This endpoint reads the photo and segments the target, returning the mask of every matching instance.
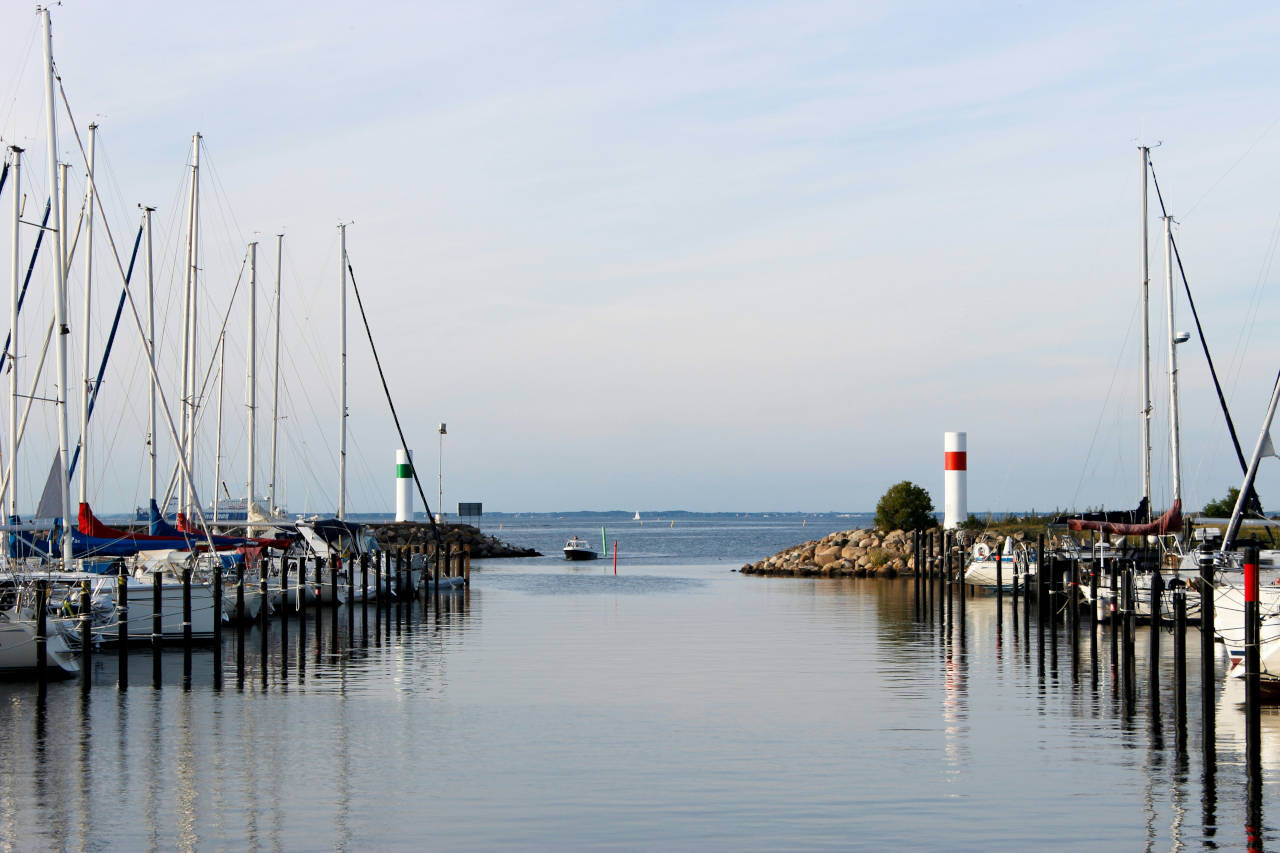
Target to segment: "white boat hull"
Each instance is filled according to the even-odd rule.
[[[7,678],[34,675],[38,672],[39,664],[36,637],[36,626],[33,621],[21,620],[9,620],[5,617],[5,621],[0,621],[0,678]],[[51,631],[46,641],[45,658],[49,678],[67,677],[80,672],[79,664],[64,640],[57,631]],[[51,627],[47,622],[46,632]]]

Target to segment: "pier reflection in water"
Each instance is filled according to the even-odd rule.
[[[234,629],[223,643],[224,690],[212,688],[213,653],[196,652],[190,690],[183,690],[181,651],[162,655],[162,688],[150,688],[150,666],[133,666],[129,691],[117,692],[114,655],[95,657],[92,691],[54,684],[42,706],[28,685],[0,687],[6,722],[0,734],[8,772],[0,775],[0,829],[7,849],[507,849],[881,849],[904,846],[931,849],[1245,849],[1251,834],[1273,845],[1263,793],[1280,778],[1280,717],[1264,715],[1260,768],[1249,774],[1238,685],[1215,682],[1214,740],[1202,742],[1197,641],[1189,642],[1186,738],[1176,737],[1171,634],[1162,635],[1159,713],[1153,713],[1145,653],[1126,664],[1110,655],[1110,627],[1072,641],[1065,625],[1042,629],[1035,615],[998,618],[990,596],[953,602],[950,623],[941,607],[916,610],[910,581],[740,577],[724,562],[682,561],[677,557],[624,563],[619,578],[542,559],[477,565],[471,591],[381,614],[309,612],[305,633],[296,618],[268,623],[265,660],[257,629],[245,635],[246,676],[239,687]],[[1146,650],[1147,629],[1139,627],[1136,646]]]

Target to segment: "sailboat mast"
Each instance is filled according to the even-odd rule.
[[[345,518],[346,477],[347,433],[347,337],[346,309],[347,273],[346,224],[341,224],[340,229],[341,256],[340,261],[340,388],[340,425],[339,474],[337,516],[340,520]]]
[[[270,472],[268,488],[268,511],[274,516],[276,512],[276,479],[278,423],[279,377],[280,333],[281,323],[281,292],[282,248],[283,234],[277,234],[277,263],[275,287],[275,333],[273,366],[274,366],[270,466]]]
[[[222,454],[222,438],[225,367],[225,332],[221,332],[219,339],[219,367],[217,423],[215,449],[212,518],[214,523],[219,522],[221,476],[220,469]]]
[[[1151,495],[1151,416],[1152,412],[1150,362],[1149,283],[1148,210],[1148,169],[1150,149],[1140,145],[1142,173],[1141,198],[1141,270],[1142,358],[1141,392],[1142,396],[1141,422],[1142,428],[1142,450],[1141,455],[1142,497],[1146,499],[1147,517],[1141,521],[1151,521],[1150,501]]]
[[[90,123],[88,127],[89,137],[87,157],[88,165],[86,180],[86,200],[85,204],[86,246],[82,322],[82,383],[80,435],[79,503],[87,503],[88,451],[88,418],[92,379],[90,360],[90,334],[94,216],[94,170],[97,123]]]
[[[1270,438],[1270,430],[1280,399],[1280,375],[1277,375],[1268,409],[1239,493],[1227,528],[1224,534],[1220,551],[1224,553],[1232,550],[1248,500],[1248,496],[1252,492],[1260,462],[1264,455],[1274,455],[1275,451]]]
[[[146,338],[148,352],[154,352],[155,340],[154,276],[153,259],[152,220],[153,207],[144,207],[146,248],[147,256],[147,302],[148,320]],[[149,499],[153,504],[157,498],[156,413],[156,383],[153,377],[149,379],[149,407],[148,430],[149,462]]]
[[[196,218],[198,183],[198,133],[193,136],[193,157],[191,173],[186,251],[183,319],[181,417],[181,435],[179,452],[185,461],[189,461],[189,449],[193,432],[191,399],[194,393],[192,378],[193,373],[192,360],[192,316],[194,305],[194,272],[196,261]],[[187,471],[188,465],[183,465],[179,491],[179,505],[185,513],[189,508],[189,498],[192,488]]]
[[[1177,384],[1176,344],[1174,322],[1174,305],[1171,216],[1163,216],[1164,230],[1166,274],[1166,291],[1169,349],[1171,462],[1173,502],[1181,501],[1181,473],[1179,411]]]
[[[62,552],[64,567],[69,569],[72,564],[72,517],[70,511],[70,491],[67,475],[69,459],[69,427],[67,407],[67,362],[66,261],[65,206],[57,192],[52,192],[56,207],[53,219],[58,225],[56,233],[56,258],[55,321],[59,333],[56,353],[57,371],[57,413],[60,468],[59,484],[61,495],[63,520],[62,529]],[[44,41],[45,81],[49,181],[51,188],[58,186],[57,129],[54,94],[54,76],[50,16],[47,8],[40,8]]]
[[[256,483],[256,296],[256,258],[257,242],[250,242],[249,247],[249,304],[247,364],[248,448],[248,468],[246,514],[251,507]]]
[[[16,519],[18,513],[16,484],[18,470],[16,457],[18,424],[18,398],[19,364],[11,355],[16,354],[19,343],[18,332],[18,303],[20,295],[21,278],[20,261],[21,181],[21,155],[24,149],[11,145],[13,156],[13,219],[10,316],[11,342],[9,387],[10,395],[8,450],[10,476],[7,483],[8,497],[8,514],[11,519]]]

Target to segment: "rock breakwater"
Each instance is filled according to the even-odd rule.
[[[913,574],[916,569],[912,546],[912,531],[894,530],[885,532],[872,529],[854,529],[829,534],[821,539],[801,543],[755,563],[746,564],[739,570],[745,574],[780,576],[842,577],[895,577],[901,574]],[[995,548],[1003,541],[1003,536],[990,532],[976,533],[961,531],[961,537],[966,546],[979,541]],[[1019,532],[1012,534],[1015,541],[1024,541],[1025,534]]]
[[[446,543],[454,549],[470,546],[472,557],[476,559],[514,557],[541,556],[540,552],[530,548],[521,548],[501,541],[497,537],[485,534],[470,524],[446,524],[441,528]],[[430,523],[417,522],[394,522],[370,525],[381,546],[391,551],[414,546],[429,550],[435,541]]]
[[[808,541],[784,550],[768,558],[742,566],[741,572],[747,574],[790,576],[870,576],[893,577],[904,572],[914,571],[914,560],[911,551],[911,534],[902,530],[885,532],[863,529],[854,529],[829,534],[821,539]]]

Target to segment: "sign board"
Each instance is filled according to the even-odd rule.
[[[461,502],[458,505],[458,516],[463,518],[470,517],[477,517],[482,516],[482,502],[465,503]]]

